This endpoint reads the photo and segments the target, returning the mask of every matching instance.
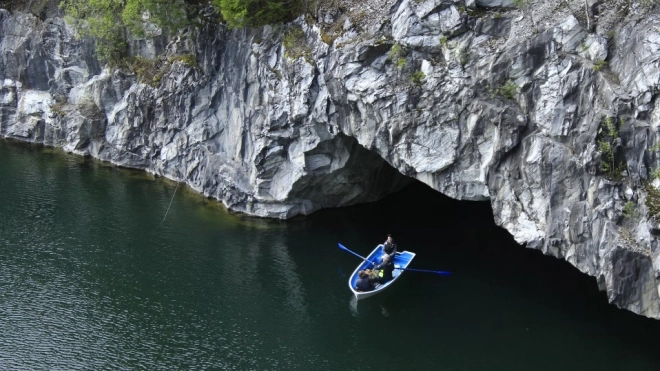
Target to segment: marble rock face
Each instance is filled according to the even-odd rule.
[[[237,211],[253,215],[283,219],[321,209],[377,200],[416,179],[457,200],[490,200],[496,223],[509,231],[520,244],[563,259],[594,278],[613,304],[648,317],[660,318],[660,248],[657,238],[660,228],[646,204],[655,186],[651,173],[660,166],[654,146],[659,143],[660,107],[657,98],[660,87],[660,18],[657,10],[634,5],[622,16],[623,1],[529,1],[518,9],[513,1],[371,0],[336,9],[320,9],[316,23],[301,18],[288,25],[231,31],[213,23],[172,37],[160,36],[130,41],[132,54],[158,59],[159,78],[146,81],[130,72],[105,68],[95,57],[93,40],[75,37],[75,29],[56,16],[42,20],[31,15],[0,10],[0,135],[55,147],[177,180]],[[303,31],[291,51],[282,44],[284,34],[295,27]],[[185,64],[177,55],[195,56],[196,65]],[[606,130],[607,122],[615,128],[615,136]],[[609,156],[602,143],[613,149]]]

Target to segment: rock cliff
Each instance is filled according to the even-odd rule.
[[[660,257],[657,183],[660,113],[660,15],[652,0],[577,1],[450,0],[344,1],[318,9],[318,17],[301,17],[291,24],[230,31],[215,23],[173,35],[131,40],[130,50],[148,66],[138,69],[107,69],[95,59],[93,40],[76,37],[76,30],[55,15],[43,18],[0,9],[0,135],[60,148],[124,166],[138,168],[179,181],[237,211],[264,217],[287,218],[325,208],[375,200],[403,187],[412,177],[457,200],[490,200],[496,223],[509,231],[520,244],[566,260],[594,278],[613,304],[649,317],[660,318]]]

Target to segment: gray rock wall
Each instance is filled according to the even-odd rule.
[[[492,201],[495,222],[508,230],[520,244],[563,259],[594,278],[615,305],[649,317],[660,318],[660,263],[656,221],[648,216],[646,185],[651,183],[651,172],[660,166],[654,146],[659,143],[660,35],[658,10],[636,1],[532,1],[517,9],[511,1],[479,1],[405,0],[385,2],[366,1],[320,11],[318,20],[252,30],[227,31],[220,25],[209,25],[174,36],[132,41],[131,52],[146,57],[194,54],[198,65],[162,60],[158,80],[142,81],[133,73],[104,69],[95,59],[91,40],[74,38],[75,31],[58,18],[41,19],[0,10],[0,135],[44,144],[175,179],[237,211],[265,217],[287,218],[325,208],[376,200],[396,190],[414,178],[456,199]],[[303,34],[287,49],[282,43],[283,37],[299,27]],[[616,126],[617,135],[609,136],[604,128],[605,116]],[[611,144],[613,157],[608,158],[599,142]],[[604,172],[602,162],[613,162],[614,171]]]

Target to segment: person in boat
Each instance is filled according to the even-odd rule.
[[[362,292],[371,291],[374,289],[374,285],[368,273],[364,270],[360,270],[358,273],[358,278],[355,289],[358,291],[364,291]]]
[[[387,238],[387,239],[383,244],[383,251],[392,258],[393,258],[397,251],[397,246],[393,239],[392,235],[388,233]]]
[[[364,270],[365,272],[368,276],[370,281],[375,284],[376,283],[378,282],[378,272],[372,269],[368,269],[368,268]]]
[[[373,269],[378,271],[378,281],[382,284],[389,281],[393,279],[393,273],[394,267],[393,260],[390,255],[384,254],[382,258],[382,262]]]

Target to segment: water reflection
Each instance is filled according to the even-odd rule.
[[[360,314],[359,306],[362,306],[363,310],[363,315],[367,316],[372,315],[379,315],[385,318],[390,316],[390,312],[388,308],[387,302],[381,301],[374,297],[367,298],[360,301],[353,295],[348,301],[349,307],[349,311],[352,316],[358,318]]]
[[[39,156],[24,147],[7,148],[0,139],[0,323],[0,368],[15,369],[380,369],[543,370],[571,369],[628,370],[657,370],[660,359],[653,342],[660,330],[654,322],[608,306],[593,280],[563,269],[556,259],[547,260],[507,244],[506,233],[485,224],[493,221],[488,209],[472,203],[453,204],[418,190],[383,203],[329,211],[286,222],[239,217],[226,211],[219,204],[181,189],[173,196],[175,183],[59,154]],[[336,248],[339,240],[361,253],[368,253],[385,231],[399,235],[401,244],[418,253],[417,268],[455,270],[453,278],[411,272],[386,291],[358,303],[347,287],[348,275],[360,260]],[[384,352],[374,337],[385,329],[402,339],[395,352]],[[416,215],[431,215],[441,209],[447,216],[427,220]],[[364,354],[379,354],[378,363],[365,362]],[[547,344],[551,344],[560,357],[548,357]],[[171,199],[173,204],[165,222],[160,224]]]
[[[298,317],[300,321],[307,322],[309,321],[307,310],[307,306],[305,302],[305,295],[303,283],[296,271],[296,265],[293,259],[289,253],[287,245],[282,241],[273,241],[270,248],[273,256],[272,260],[274,268],[281,283],[280,284],[284,290],[286,307],[294,312]]]
[[[350,300],[349,301],[349,308],[351,313],[353,317],[358,317],[359,313],[358,308],[358,299],[353,295],[352,295]]]

